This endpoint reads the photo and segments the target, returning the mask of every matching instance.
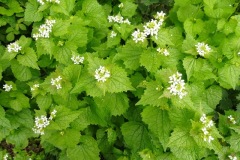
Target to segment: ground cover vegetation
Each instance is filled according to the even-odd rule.
[[[0,158],[5,159],[28,160],[32,159],[67,160],[95,160],[99,159],[114,160],[142,159],[147,160],[195,160],[199,159],[210,160],[236,160],[240,158],[240,96],[239,92],[240,58],[240,7],[238,0],[180,0],[168,1],[154,0],[150,1],[144,0],[37,0],[0,0],[0,147]]]

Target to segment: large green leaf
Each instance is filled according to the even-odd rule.
[[[46,141],[50,143],[56,147],[62,150],[67,148],[71,148],[78,144],[79,142],[80,136],[80,132],[78,130],[70,129],[65,129],[67,130],[59,131],[55,131],[51,133],[51,135],[46,138]]]
[[[52,99],[51,95],[47,95],[49,94],[45,95],[38,95],[36,98],[36,102],[41,110],[47,110],[52,104]]]
[[[118,53],[116,55],[114,58],[116,59],[114,60],[122,60],[124,64],[126,67],[127,68],[134,70],[138,68],[140,66],[139,59],[140,61],[140,56],[143,50],[140,46],[136,46],[135,44],[128,44],[122,47],[117,48]],[[131,47],[134,46],[136,47]]]
[[[153,143],[152,145],[151,139],[148,132],[146,127],[142,123],[138,122],[126,122],[128,123],[124,123],[121,127],[121,129],[124,139],[124,140],[128,148],[130,148],[132,151],[132,153],[135,153],[147,148],[150,149],[154,148],[153,147]]]
[[[222,99],[223,92],[222,88],[216,85],[213,85],[209,87],[206,91],[206,101],[209,106],[214,109],[216,108],[216,107]]]
[[[72,148],[68,148],[67,150],[67,154],[69,158],[69,159],[74,160],[100,160],[99,153],[100,152],[98,148],[97,142],[91,137],[85,136],[81,136],[80,140],[80,144]]]
[[[51,11],[56,14],[62,13],[68,16],[70,15],[72,10],[74,9],[75,5],[75,0],[61,0],[60,4],[56,4],[51,6]]]
[[[231,148],[236,152],[238,152],[240,149],[240,137],[239,139],[240,135],[236,133],[233,133],[233,136],[232,134],[228,140],[227,140],[230,145]]]
[[[100,107],[98,108],[106,108],[111,114],[115,116],[123,114],[127,110],[129,106],[128,101],[129,101],[127,95],[124,93],[113,93],[111,94],[109,93],[104,96],[105,97],[95,98],[95,100],[96,104]]]
[[[32,78],[32,74],[29,68],[20,64],[15,60],[11,62],[11,68],[14,75],[18,80],[22,81],[26,81],[31,79]]]
[[[30,0],[30,1],[26,3],[26,8],[24,13],[24,17],[25,21],[29,21],[34,22],[41,21],[43,17],[43,15],[42,11],[39,11],[38,9],[38,5],[39,5],[37,1],[33,0]]]
[[[157,71],[159,68],[161,64],[161,59],[159,58],[161,58],[160,54],[155,50],[157,49],[152,50],[154,49],[150,50],[151,49],[147,50],[144,50],[142,54],[141,55],[140,60],[140,64],[146,68],[149,72],[153,72],[153,73]]]
[[[29,102],[29,98],[24,95],[25,94],[19,93],[18,93],[15,98],[15,99],[10,101],[10,107],[15,110],[18,111],[20,111],[25,108],[29,108],[30,106]]]
[[[201,158],[200,156],[199,158],[199,154],[201,150],[200,146],[199,148],[198,146],[194,140],[190,135],[188,130],[184,130],[179,128],[175,128],[172,134],[171,135],[170,140],[168,144],[168,148],[169,146],[171,150],[174,155],[180,159],[191,160],[195,160]]]
[[[143,120],[148,126],[148,127],[150,130],[152,132],[157,136],[163,147],[166,151],[168,140],[169,142],[170,133],[171,129],[172,129],[170,120],[168,116],[168,112],[159,108],[155,107],[148,106],[143,110],[142,115]]]
[[[240,69],[240,68],[234,65],[231,65],[227,64],[222,68],[220,68],[218,72],[219,78],[219,82],[221,86],[227,89],[233,88],[234,90],[237,85],[239,81]]]
[[[127,17],[131,17],[136,13],[137,5],[130,1],[125,0],[124,2],[123,0],[123,7],[121,13],[122,15]]]
[[[17,58],[18,62],[24,66],[30,67],[36,69],[40,70],[39,69],[37,62],[38,59],[36,54],[34,50],[31,48],[26,48],[25,51],[26,53],[23,55],[18,55]]]

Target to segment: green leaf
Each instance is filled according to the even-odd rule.
[[[54,108],[57,110],[56,117],[54,118],[54,122],[51,122],[52,128],[56,129],[61,130],[65,129],[69,127],[71,122],[72,122],[76,119],[77,119],[80,113],[77,111],[72,111],[69,109],[65,107],[61,106],[57,107]]]
[[[71,46],[65,45],[63,46],[56,46],[53,51],[53,54],[57,61],[63,64],[70,64],[72,63],[71,59],[72,53],[75,51],[73,51]]]
[[[235,89],[239,81],[240,69],[240,68],[234,65],[225,64],[225,66],[219,69],[218,73],[219,77],[219,82],[221,86],[227,89],[233,88],[234,89]]]
[[[136,14],[137,5],[132,2],[125,0],[123,3],[123,7],[121,11],[122,16],[130,17],[134,16],[135,12]]]
[[[137,122],[126,122],[121,126],[121,130],[124,138],[124,140],[128,148],[130,148],[132,151],[132,153],[135,153],[142,150],[146,148],[151,149],[152,149],[153,146],[151,142],[151,139],[148,132],[146,127],[141,123]]]
[[[100,160],[99,153],[100,152],[98,148],[97,142],[91,137],[85,136],[81,136],[80,140],[80,144],[73,148],[69,148],[67,149],[67,153],[68,157],[72,160]]]
[[[39,5],[37,1],[33,0],[30,0],[30,1],[26,3],[26,8],[24,13],[24,17],[25,21],[36,22],[41,21],[43,17],[43,15],[42,11],[38,11],[38,5]]]
[[[56,131],[52,132],[50,136],[46,138],[46,141],[50,143],[56,147],[62,150],[68,148],[72,148],[76,146],[79,142],[80,136],[80,132],[78,130],[70,129],[65,129],[67,130],[60,131]],[[45,133],[47,134],[49,133]],[[47,136],[49,135],[45,135]]]
[[[149,72],[153,72],[153,73],[157,71],[159,68],[161,64],[160,54],[155,50],[157,49],[147,49],[149,50],[144,50],[142,54],[141,55],[140,60],[140,64],[146,68]]]
[[[223,93],[222,88],[216,85],[213,85],[209,87],[206,91],[206,101],[209,106],[210,107],[214,109],[216,109],[216,107],[222,99]]]
[[[49,110],[49,108],[52,104],[52,99],[51,95],[47,95],[49,94],[45,95],[38,95],[36,99],[36,102],[41,110],[45,110],[45,112],[48,108]]]
[[[52,5],[51,7],[51,11],[53,12],[57,12],[54,14],[62,13],[68,16],[70,15],[72,10],[74,9],[75,5],[75,0],[61,0],[60,4]]]
[[[204,15],[203,11],[201,10],[200,6],[198,6],[192,5],[188,3],[188,5],[182,6],[178,9],[177,14],[179,21],[183,22],[187,19],[190,18],[190,19],[192,18],[199,19],[197,18],[201,19]]]
[[[99,107],[100,108],[104,108],[108,110],[111,114],[111,115],[118,116],[116,115],[121,115],[126,112],[126,111],[129,107],[128,100],[129,102],[127,95],[124,93],[111,93],[113,94],[108,93],[103,97],[99,98],[95,98],[94,100]]]
[[[172,129],[170,120],[168,116],[168,112],[159,108],[155,107],[147,106],[143,111],[141,115],[142,115],[143,122],[145,122],[152,133],[157,136],[163,147],[166,151],[168,140],[169,142],[170,133],[171,129]]]
[[[76,83],[79,79],[82,72],[81,73],[82,69],[82,67],[83,66],[79,65],[71,64],[73,65],[69,65],[66,67],[65,68],[63,72],[63,75],[74,84],[76,84]]]
[[[12,60],[11,64],[11,68],[14,75],[18,80],[23,81],[27,81],[31,79],[32,78],[32,74],[30,69],[27,67],[22,65],[18,62],[15,59],[14,61]]]
[[[171,150],[174,155],[180,159],[193,160],[195,160],[201,158],[199,155],[201,148],[197,146],[196,142],[194,140],[190,135],[188,130],[184,130],[179,128],[175,128],[172,134],[171,135],[170,140],[168,144],[168,148],[169,146]]]
[[[29,102],[29,98],[24,95],[25,94],[19,93],[18,93],[15,98],[17,99],[15,99],[10,101],[10,104],[11,108],[12,108],[17,111],[20,111],[25,108],[29,108],[30,106]]]
[[[149,105],[161,107],[168,107],[167,98],[165,98],[161,95],[163,95],[162,85],[161,83],[156,81],[151,81],[153,82],[148,82],[146,85],[146,89],[139,102],[137,102],[137,105]]]
[[[40,70],[39,69],[37,62],[38,59],[35,52],[32,48],[29,48],[25,49],[25,51],[26,53],[23,55],[18,55],[17,58],[18,62],[24,66],[30,67],[36,69]]]
[[[89,0],[87,1],[83,1],[82,6],[82,12],[84,13],[86,20],[90,20],[90,22],[89,26],[96,28],[104,28],[108,26],[107,17],[104,10],[103,6],[100,5],[97,0]]]
[[[140,46],[136,46],[135,44],[130,44],[130,43],[122,47],[117,48],[117,50],[118,52],[114,58],[116,60],[122,60],[125,66],[125,67],[130,69],[135,70],[140,66],[139,59],[140,61],[140,56],[143,50]],[[134,46],[136,47],[131,47]]]
[[[233,133],[227,141],[230,145],[231,149],[232,149],[236,152],[238,152],[240,149],[240,141],[239,134],[235,133]]]
[[[190,129],[192,125],[191,123],[191,119],[194,119],[195,112],[191,110],[185,109],[172,108],[168,113],[169,113],[169,117],[171,121],[171,123],[175,126],[185,130]]]
[[[52,28],[52,32],[54,35],[55,36],[61,36],[66,34],[70,31],[68,29],[70,25],[70,21],[64,20],[59,19],[58,21],[57,19],[55,24],[54,24]]]

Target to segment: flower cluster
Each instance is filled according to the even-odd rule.
[[[174,74],[171,76],[169,78],[170,81],[169,82],[171,85],[168,89],[172,95],[176,95],[179,96],[180,100],[181,99],[185,96],[186,96],[187,92],[185,90],[185,83],[183,79],[182,81],[182,74],[178,72],[175,74]]]
[[[58,77],[54,79],[52,77],[51,81],[51,85],[56,86],[57,89],[61,89],[62,88],[61,83],[62,78],[63,77],[59,76]]]
[[[232,124],[236,124],[236,122],[234,118],[233,119],[232,115],[229,115],[228,118]]]
[[[42,115],[39,117],[35,117],[35,124],[33,128],[31,129],[35,132],[34,133],[42,135],[44,135],[44,128],[45,128],[49,125],[51,120],[53,120],[54,116],[55,118],[56,116],[57,111],[54,109],[51,113],[50,117],[48,119],[46,116]]]
[[[12,42],[14,43],[10,43],[7,47],[8,52],[17,52],[21,50],[21,46],[19,46],[18,42]]]
[[[107,79],[108,78],[110,77],[110,73],[104,66],[100,66],[99,68],[95,70],[95,79],[99,82],[105,82]]]
[[[46,1],[42,0],[36,0],[42,5],[44,5],[46,2],[55,3],[59,4],[60,2],[60,0],[44,0]]]
[[[33,38],[35,38],[35,40],[39,40],[37,39],[41,37],[44,38],[49,38],[50,36],[51,31],[52,33],[52,29],[53,25],[57,22],[54,20],[49,20],[47,19],[45,23],[45,24],[40,25],[39,29],[37,30],[40,32],[33,34]]]
[[[117,34],[117,33],[113,31],[111,31],[110,37],[112,38],[118,35]]]
[[[207,45],[209,44],[206,44],[202,42],[203,43],[199,43],[195,45],[198,53],[200,56],[204,56],[204,55],[209,53],[211,50],[211,48]]]
[[[143,42],[146,37],[150,35],[152,36],[156,36],[154,37],[157,38],[157,35],[159,30],[163,23],[164,19],[165,13],[164,14],[161,10],[161,12],[157,12],[156,16],[155,14],[154,17],[156,19],[152,19],[143,26],[144,29],[142,33],[138,28],[138,30],[133,32],[132,34],[133,38],[133,39],[137,44],[139,41]]]
[[[129,24],[131,24],[129,20],[128,19],[124,19],[121,15],[118,15],[114,16],[108,16],[108,20],[109,22],[113,22],[121,24],[123,23],[131,25]]]
[[[73,55],[71,58],[71,60],[75,63],[73,64],[78,64],[83,63],[84,59],[85,58],[78,55],[76,56],[77,55]]]
[[[211,129],[214,125],[213,121],[208,119],[207,120],[206,114],[203,114],[200,119],[201,123],[204,125],[202,129],[201,129],[204,135],[204,141],[208,141],[209,143],[213,140],[215,139],[211,136],[210,131]]]
[[[229,155],[228,158],[231,160],[238,160],[238,158],[237,157],[233,155]]]
[[[39,89],[39,84],[35,84],[31,87],[31,91],[33,91],[37,89],[38,87]]]
[[[123,8],[124,6],[123,2],[122,4],[121,2],[118,6],[119,8]]]
[[[12,87],[12,85],[4,84],[3,87],[3,89],[7,92],[11,91]]]
[[[169,56],[170,55],[169,51],[165,48],[158,48],[157,51],[165,56]]]
[[[8,156],[7,152],[3,157],[3,160],[7,160],[9,156]]]

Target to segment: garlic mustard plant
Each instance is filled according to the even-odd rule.
[[[206,116],[206,114],[203,114],[200,119],[200,121],[203,125],[202,129],[201,129],[203,133],[203,137],[204,141],[207,141],[209,143],[214,140],[214,136],[213,138],[211,134],[211,129],[214,125],[213,121],[208,119]]]
[[[229,115],[228,117],[229,121],[233,124],[236,124],[235,117],[234,119],[232,115]]]
[[[50,36],[51,31],[52,33],[52,29],[53,25],[57,22],[55,20],[51,20],[47,19],[45,23],[45,24],[40,25],[39,30],[38,28],[38,33],[34,33],[33,36],[34,39],[37,40],[40,38],[49,38]]]
[[[84,60],[84,57],[82,56],[77,55],[73,55],[71,58],[71,60],[72,60],[74,64],[82,64]]]
[[[51,85],[56,87],[57,89],[61,89],[62,88],[61,83],[62,78],[63,77],[59,76],[58,77],[54,79],[53,77],[51,80]]]
[[[39,89],[39,84],[34,84],[31,88],[30,87],[31,91],[33,91],[37,89],[38,87]]]

